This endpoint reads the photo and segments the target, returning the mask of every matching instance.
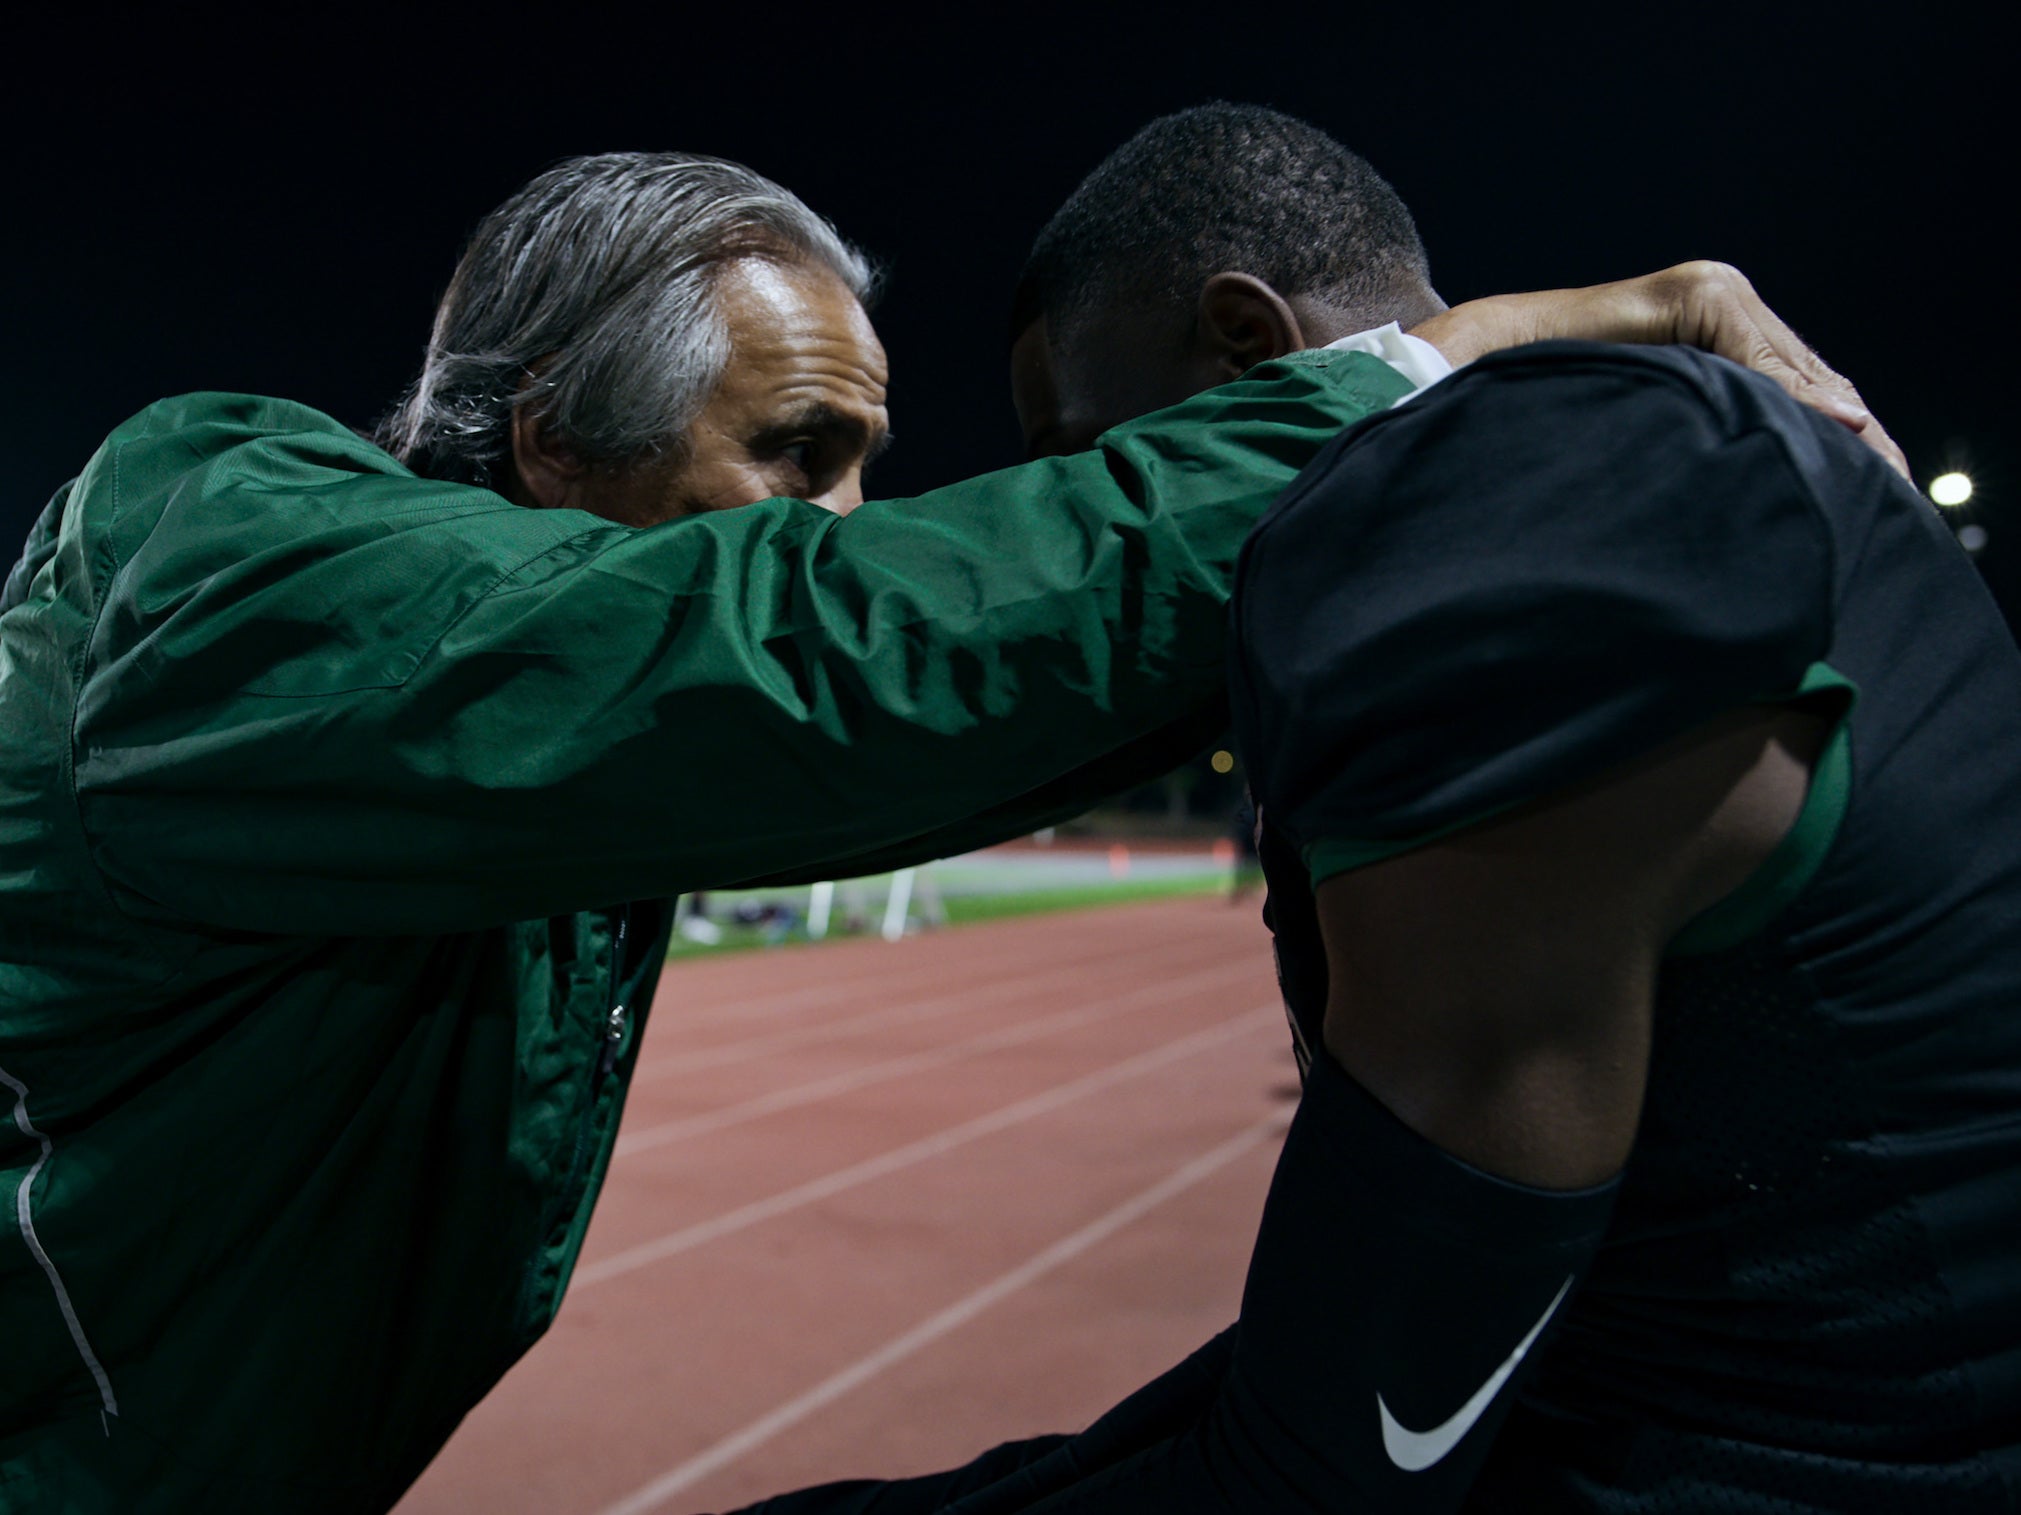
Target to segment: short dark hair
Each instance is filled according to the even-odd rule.
[[[1206,278],[1233,269],[1262,278],[1282,295],[1323,295],[1351,309],[1380,310],[1390,299],[1429,289],[1428,263],[1414,221],[1400,197],[1366,161],[1309,123],[1265,107],[1214,102],[1152,121],[1088,175],[1038,235],[1020,277],[1012,312],[1011,341],[1044,314],[1057,326],[1092,308],[1192,307]]]

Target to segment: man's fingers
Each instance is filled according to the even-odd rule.
[[[1905,479],[1912,479],[1909,463],[1904,452],[1894,441],[1877,419],[1870,419],[1868,424],[1859,431],[1860,438],[1878,454]]]
[[[1456,367],[1497,348],[1553,337],[1621,342],[1684,343],[1712,352],[1763,374],[1797,399],[1855,432],[1906,477],[1907,461],[1848,381],[1831,368],[1761,300],[1746,277],[1730,265],[1701,259],[1638,278],[1598,286],[1478,299],[1450,309],[1413,328],[1413,334],[1434,343]]]
[[[1829,366],[1763,301],[1743,274],[1724,263],[1681,266],[1695,281],[1708,340],[1699,344],[1765,374],[1798,400],[1852,430],[1906,479],[1910,476],[1907,459],[1849,381]]]

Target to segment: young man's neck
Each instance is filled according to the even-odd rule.
[[[1429,286],[1377,304],[1344,306],[1306,296],[1292,297],[1286,301],[1296,317],[1307,346],[1321,347],[1339,339],[1395,322],[1405,331],[1449,309],[1446,303]]]

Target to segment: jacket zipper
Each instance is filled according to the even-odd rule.
[[[610,981],[601,1050],[588,1089],[578,1128],[564,1195],[568,1202],[568,1218],[573,1219],[596,1142],[600,1094],[606,1079],[613,1072],[624,1033],[628,1012],[622,999],[631,908],[629,903],[620,907],[611,950]]]
[[[568,1174],[556,1198],[560,1201],[551,1224],[565,1233],[580,1213],[596,1136],[601,1090],[614,1067],[629,1015],[621,994],[624,987],[631,907],[628,903],[620,907],[611,952],[611,978],[601,1047],[589,1084],[572,1151]],[[527,1297],[530,1301],[547,1251],[545,1241],[526,1271]],[[530,1303],[521,1305],[523,1313],[532,1309]],[[557,1234],[550,1228],[550,1239]]]
[[[599,1067],[599,1075],[591,1093],[601,1085],[602,1079],[613,1071],[626,1028],[628,1009],[622,998],[627,966],[626,959],[631,911],[630,902],[621,906],[612,951],[612,976],[605,1021],[604,1045]]]

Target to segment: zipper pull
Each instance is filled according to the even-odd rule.
[[[604,1050],[600,1062],[600,1073],[607,1074],[613,1070],[625,1032],[628,1010],[620,998],[623,993],[626,968],[626,953],[631,907],[628,902],[620,907],[611,954],[611,1007],[607,1014]]]
[[[609,1012],[606,1023],[605,1044],[601,1064],[602,1071],[607,1074],[614,1068],[624,1036],[628,1017],[627,1007],[621,1003],[614,1006]]]

